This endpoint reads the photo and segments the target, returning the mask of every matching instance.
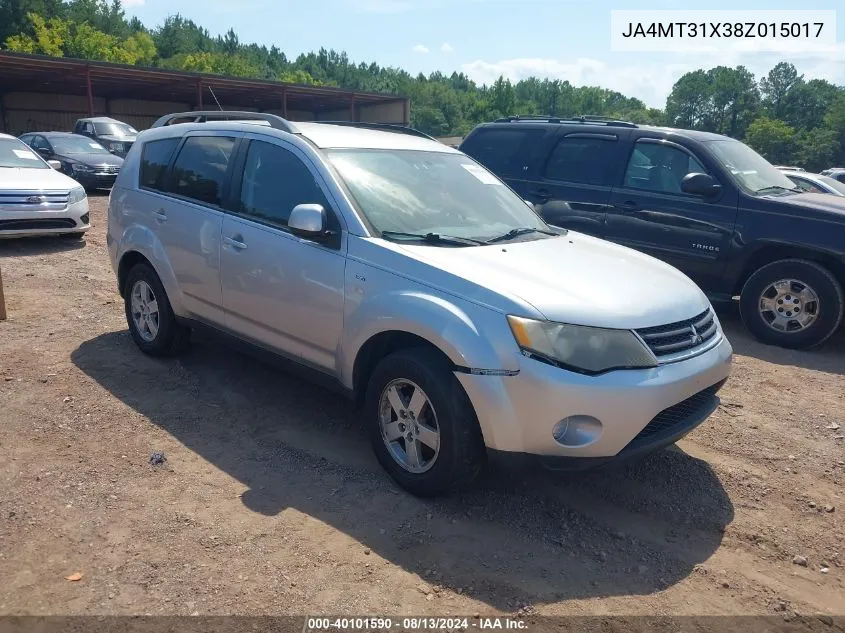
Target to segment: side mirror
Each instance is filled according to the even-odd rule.
[[[681,188],[683,192],[704,197],[712,197],[721,192],[722,187],[710,175],[703,173],[690,173],[683,178],[681,182]]]
[[[288,221],[288,229],[295,235],[307,239],[315,241],[323,241],[330,235],[326,228],[326,210],[321,204],[300,204],[295,206],[290,215]]]
[[[54,170],[58,170],[61,171],[62,167],[61,162],[57,160],[49,160],[48,163]]]

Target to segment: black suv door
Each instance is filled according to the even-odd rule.
[[[736,192],[722,181],[722,194],[708,199],[681,191],[681,181],[688,173],[701,172],[717,177],[689,148],[670,140],[646,137],[639,137],[632,147],[620,186],[613,189],[607,214],[605,238],[650,254],[679,268],[705,290],[714,290],[719,287],[729,252],[737,211]]]
[[[613,184],[623,162],[620,158],[621,152],[620,134],[627,135],[627,131],[597,132],[571,131],[563,128],[549,154],[528,182],[524,197],[535,204],[537,210],[548,223],[599,237],[604,234],[605,217]]]

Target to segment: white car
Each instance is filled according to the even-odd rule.
[[[831,194],[841,197],[845,197],[845,183],[823,174],[815,174],[803,172],[800,173],[788,172],[785,175],[802,191],[807,192]]]
[[[80,239],[90,227],[88,199],[85,190],[78,182],[56,170],[58,165],[50,164],[19,139],[5,134],[0,134],[0,238],[54,234]]]

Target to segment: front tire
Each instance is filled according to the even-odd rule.
[[[740,311],[745,326],[757,339],[765,343],[791,349],[802,349],[819,345],[829,338],[838,328],[843,316],[843,293],[840,284],[826,268],[812,261],[795,259],[778,261],[765,265],[753,273],[745,283],[740,295]]]
[[[379,363],[369,380],[365,401],[364,414],[372,445],[378,461],[398,484],[414,495],[428,497],[466,486],[475,479],[484,466],[486,453],[479,425],[473,407],[447,362],[438,351],[422,348],[414,348],[390,354]]]
[[[135,343],[144,353],[154,356],[163,356],[174,355],[184,350],[189,342],[190,330],[177,322],[166,293],[157,274],[148,264],[139,263],[132,268],[127,276],[123,292],[126,317],[130,333]]]

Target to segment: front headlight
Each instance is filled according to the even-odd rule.
[[[68,204],[74,204],[83,201],[86,197],[86,193],[84,187],[77,187],[70,191],[68,200]]]
[[[125,149],[123,143],[119,142],[115,142],[113,143],[109,143],[109,150],[113,152],[121,152]]]
[[[519,347],[527,354],[580,373],[597,374],[613,369],[654,367],[658,364],[651,353],[630,330],[609,329],[541,321],[508,315],[508,322]]]

